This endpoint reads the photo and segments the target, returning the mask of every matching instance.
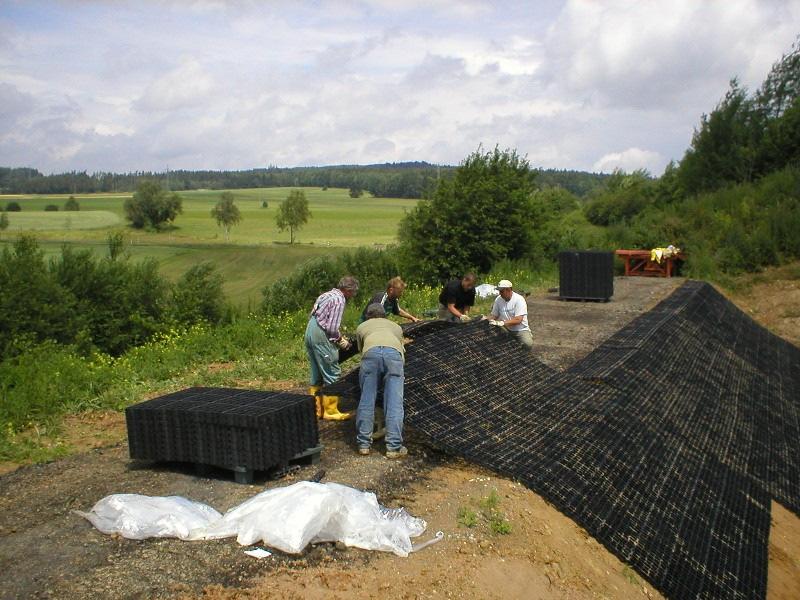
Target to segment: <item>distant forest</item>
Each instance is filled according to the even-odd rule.
[[[435,165],[425,162],[405,162],[368,165],[350,165],[284,168],[272,167],[238,171],[196,171],[178,170],[158,173],[141,171],[121,174],[102,172],[89,174],[85,171],[45,175],[32,168],[16,168],[0,167],[0,193],[44,194],[133,192],[140,181],[147,180],[159,181],[164,188],[174,191],[205,189],[230,189],[280,187],[332,187],[367,191],[376,197],[422,198],[435,187],[438,179],[452,177],[456,167]],[[607,175],[567,170],[537,170],[536,185],[541,188],[550,187],[561,187],[580,197],[584,197],[590,192],[601,186]]]

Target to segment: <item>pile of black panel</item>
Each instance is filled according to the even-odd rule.
[[[318,445],[318,430],[313,397],[289,393],[239,389],[194,387],[150,400],[127,408],[126,415],[130,456],[135,459],[159,461],[181,461],[227,468],[242,467],[253,470],[266,470],[286,463],[294,456]]]
[[[764,330],[706,283],[688,282],[648,313],[644,314],[563,373],[548,369],[500,331],[481,322],[419,332],[406,352],[406,421],[445,450],[514,477],[549,500],[669,597],[763,598],[766,592],[767,554],[771,498],[777,500],[796,513],[800,512],[800,349]],[[357,373],[351,373],[340,384],[357,394]]]
[[[571,250],[558,253],[559,267],[559,298],[564,299],[587,300],[598,300],[607,301],[613,296],[614,256],[612,252],[602,251],[577,251]]]

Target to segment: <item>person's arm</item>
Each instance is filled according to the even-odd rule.
[[[455,316],[459,318],[461,318],[462,314],[467,314],[461,312],[457,309],[455,308],[455,304],[453,301],[452,303],[448,303],[447,308],[448,311]]]
[[[361,353],[363,349],[363,345],[364,341],[363,336],[363,330],[361,326],[359,326],[356,330],[356,342],[359,353]]]
[[[416,322],[420,320],[416,317],[407,312],[401,308],[398,308],[399,315],[404,318],[411,320],[412,322]]]
[[[524,315],[519,315],[505,321],[503,321],[503,325],[506,326],[512,326],[520,323],[523,321]]]

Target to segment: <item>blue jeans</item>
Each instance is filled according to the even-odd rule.
[[[374,411],[379,382],[383,381],[383,391],[386,431],[386,444],[387,450],[395,451],[400,449],[403,443],[402,434],[404,414],[403,404],[404,366],[402,355],[396,349],[388,347],[373,347],[362,356],[359,374],[361,396],[356,415],[357,443],[359,448],[367,448],[371,447],[374,422]]]
[[[328,339],[326,333],[318,324],[316,318],[312,316],[308,322],[304,338],[305,346],[309,360],[310,370],[310,385],[315,386],[334,383],[339,379],[341,371],[338,359],[338,347]]]

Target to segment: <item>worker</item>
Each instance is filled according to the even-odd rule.
[[[402,309],[399,304],[398,300],[403,294],[407,284],[398,276],[389,280],[387,284],[386,290],[375,293],[365,307],[361,315],[360,322],[366,321],[366,310],[370,304],[377,303],[382,305],[387,315],[391,313],[409,320],[414,323],[420,320],[418,318]]]
[[[347,300],[355,296],[359,287],[359,281],[353,276],[344,276],[339,281],[336,287],[322,294],[316,299],[309,317],[304,339],[310,365],[310,386],[309,393],[315,397],[317,417],[327,420],[343,420],[351,418],[349,413],[341,413],[338,408],[339,396],[321,394],[321,386],[331,384],[337,381],[341,373],[338,358],[340,348],[347,350],[350,345],[349,340],[341,334],[340,329],[344,309]]]
[[[403,419],[404,358],[403,333],[400,326],[387,318],[383,305],[379,303],[372,303],[366,309],[367,320],[359,325],[356,331],[356,342],[362,354],[359,376],[361,395],[356,415],[357,443],[359,455],[369,455],[373,441],[375,404],[380,382],[383,382],[383,395],[385,411],[386,458],[399,458],[407,455],[408,451],[402,443]]]
[[[521,342],[529,348],[533,348],[533,337],[528,324],[527,313],[527,303],[521,295],[513,291],[513,284],[508,280],[501,280],[497,286],[499,294],[495,300],[489,316],[490,324],[506,328]]]
[[[475,302],[475,290],[476,276],[472,273],[467,273],[460,279],[453,279],[444,286],[439,296],[439,303],[438,318],[441,320],[456,322],[469,320],[468,312]]]

